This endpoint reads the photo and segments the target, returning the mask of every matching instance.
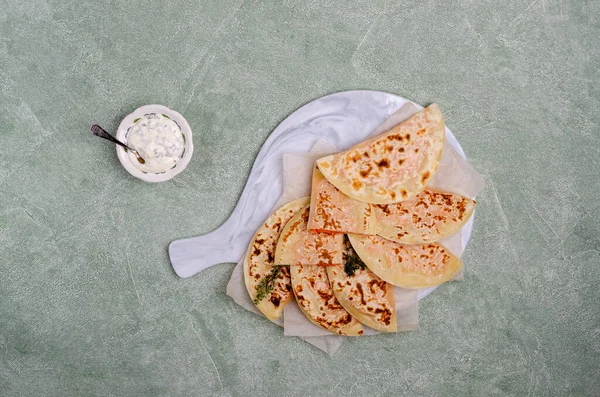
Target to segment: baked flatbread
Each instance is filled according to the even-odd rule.
[[[356,254],[348,241],[346,245],[344,254],[345,266],[330,266],[326,268],[332,289],[338,301],[349,313],[364,325],[383,332],[396,332],[397,328],[395,304],[393,286],[381,279],[368,269]]]
[[[376,234],[372,220],[373,218],[370,204],[352,198],[343,193],[330,183],[323,175],[319,169],[315,166],[312,178],[311,203],[308,227],[311,231],[322,231],[342,233]]]
[[[387,239],[402,243],[418,244],[438,241],[456,232],[465,224],[472,214],[475,207],[475,201],[456,194],[435,191],[426,189],[414,198],[409,200],[387,205],[372,205],[372,209],[375,220],[377,234]]]
[[[275,265],[338,265],[342,264],[343,234],[318,233],[314,233],[308,230],[309,206],[307,205],[291,218],[282,231],[278,241],[275,253]]]
[[[346,151],[317,160],[317,166],[329,182],[347,195],[361,201],[378,204],[387,204],[409,199],[421,192],[437,170],[442,156],[445,139],[445,128],[442,114],[437,105],[433,104],[387,132],[363,142]]]
[[[327,274],[326,268],[321,266],[306,266],[299,265],[295,266],[290,266],[291,277],[293,290],[299,306],[308,319],[316,325],[337,334],[351,336],[359,336],[363,334],[363,329],[361,323],[356,319],[338,302],[330,285]]]
[[[441,284],[451,279],[462,266],[462,261],[441,245],[436,243],[422,244],[402,244],[376,236],[370,236],[354,234],[348,236],[355,251],[373,273],[389,283],[404,288],[425,288]]]
[[[281,314],[285,306],[292,298],[291,284],[289,269],[285,266],[275,269],[273,267],[276,247],[279,236],[286,223],[301,209],[308,204],[310,198],[306,197],[289,203],[274,212],[257,231],[250,243],[244,259],[244,277],[247,290],[256,307],[270,320],[276,320]],[[268,284],[272,286],[269,293],[264,294],[265,288]]]

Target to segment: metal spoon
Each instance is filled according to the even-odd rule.
[[[115,138],[98,125],[92,125],[90,129],[91,133],[96,136],[109,140],[109,141],[121,146],[132,152],[140,163],[144,165],[145,161],[140,155],[137,151],[126,145],[121,142]]]

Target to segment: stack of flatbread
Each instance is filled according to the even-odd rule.
[[[474,200],[452,193],[434,190],[425,187],[437,171],[444,150],[445,132],[443,117],[437,105],[431,105],[385,133],[367,140],[343,152],[318,159],[314,166],[310,196],[293,201],[276,210],[258,230],[251,241],[244,259],[244,277],[247,290],[258,310],[273,321],[280,317],[285,306],[293,299],[312,323],[337,335],[363,336],[363,325],[382,332],[397,332],[394,286],[413,289],[437,286],[449,280],[462,268],[462,261],[438,242],[458,231],[472,215],[475,205]]]

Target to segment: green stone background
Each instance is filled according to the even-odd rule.
[[[594,396],[600,388],[600,202],[600,2],[591,0],[329,1],[103,1],[1,0],[0,5],[0,396],[256,396],[260,395],[505,396]],[[390,91],[422,104],[439,103],[452,130],[488,184],[480,198],[473,238],[465,255],[466,281],[445,285],[420,304],[420,331],[349,340],[331,357],[296,338],[284,338],[280,329],[235,305],[224,292],[233,265],[219,265],[185,281],[175,276],[166,257],[170,240],[206,233],[219,226],[233,209],[260,146],[277,124],[297,107],[323,95],[352,88]],[[114,147],[88,135],[89,125],[98,122],[114,132],[122,116],[147,103],[161,103],[182,112],[192,126],[197,151],[188,169],[173,181],[152,185],[134,179],[118,164]]]

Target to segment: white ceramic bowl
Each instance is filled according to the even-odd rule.
[[[117,131],[116,138],[127,145],[127,136],[129,131],[134,124],[134,120],[145,116],[144,115],[153,113],[166,115],[180,127],[185,139],[185,144],[184,153],[182,157],[173,168],[161,173],[151,173],[143,172],[134,165],[125,149],[116,145],[117,154],[120,161],[124,168],[132,175],[137,178],[147,182],[163,182],[171,179],[183,171],[190,162],[193,152],[192,132],[188,123],[181,114],[167,107],[161,105],[153,104],[143,106],[138,108],[124,118],[120,124]]]

